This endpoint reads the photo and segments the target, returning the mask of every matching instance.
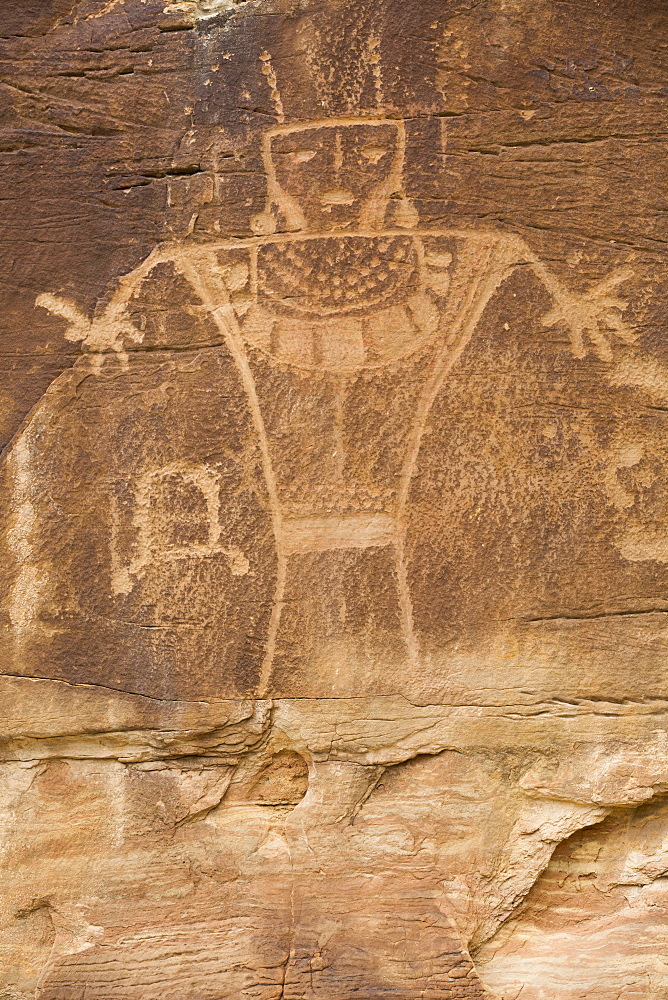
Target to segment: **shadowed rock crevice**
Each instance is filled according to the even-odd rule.
[[[665,821],[667,809],[665,796],[659,796],[634,811],[616,809],[602,823],[576,833],[557,847],[549,863],[517,913],[474,954],[477,967],[484,981],[501,996],[513,996],[520,987],[530,997],[538,997],[548,988],[554,997],[570,996],[574,981],[583,989],[593,989],[606,969],[606,985],[612,992],[628,990],[639,995],[659,995],[665,973],[666,912],[668,897],[666,890],[668,863],[665,846]],[[560,962],[554,960],[555,941],[560,941]],[[652,919],[646,923],[642,915],[650,913]]]

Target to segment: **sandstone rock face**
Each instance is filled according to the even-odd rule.
[[[668,645],[666,178],[667,9],[657,0],[569,3],[550,0],[6,0],[0,12],[3,213],[0,549],[0,999],[5,1000],[618,1000],[665,1000],[668,990]]]

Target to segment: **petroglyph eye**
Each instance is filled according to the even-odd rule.
[[[316,154],[316,150],[305,149],[297,150],[291,154],[291,162],[295,165],[299,165],[308,162],[314,158]]]
[[[374,145],[364,146],[362,150],[364,156],[371,164],[378,164],[383,157],[387,155],[387,150],[382,147]]]

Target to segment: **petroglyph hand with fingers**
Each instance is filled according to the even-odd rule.
[[[117,356],[123,367],[127,366],[126,340],[139,345],[143,338],[142,332],[135,326],[127,315],[125,298],[116,295],[99,315],[90,320],[71,300],[48,293],[42,293],[36,297],[35,305],[67,320],[68,325],[64,334],[66,340],[80,343],[92,357],[92,361],[96,370],[100,369],[104,360],[104,356],[112,352]]]
[[[543,325],[548,326],[564,323],[569,331],[573,355],[577,358],[583,358],[591,352],[602,361],[609,362],[613,360],[613,344],[616,339],[627,345],[634,343],[636,335],[622,316],[629,303],[614,291],[631,277],[633,273],[629,267],[621,267],[601,280],[592,284],[586,292],[582,294],[569,291],[554,282],[550,282],[555,305],[542,319]]]

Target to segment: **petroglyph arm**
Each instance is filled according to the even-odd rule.
[[[93,366],[99,371],[106,355],[115,354],[123,367],[127,366],[127,341],[140,345],[144,335],[132,322],[127,313],[127,306],[135,290],[157,264],[175,259],[175,253],[167,246],[159,246],[131,271],[119,279],[118,286],[106,306],[90,319],[82,311],[71,299],[46,292],[38,295],[34,304],[69,322],[64,335],[68,341],[81,342],[87,353],[92,355]]]
[[[580,359],[592,353],[602,361],[609,362],[613,360],[612,344],[617,340],[626,345],[634,344],[636,337],[635,332],[625,320],[623,315],[628,306],[628,301],[617,294],[618,287],[633,277],[633,271],[627,266],[616,268],[601,280],[591,283],[584,293],[571,290],[564,286],[543,261],[519,238],[514,238],[509,244],[510,266],[529,265],[552,297],[553,306],[542,318],[543,325],[547,327],[562,324],[568,328],[573,356]]]

